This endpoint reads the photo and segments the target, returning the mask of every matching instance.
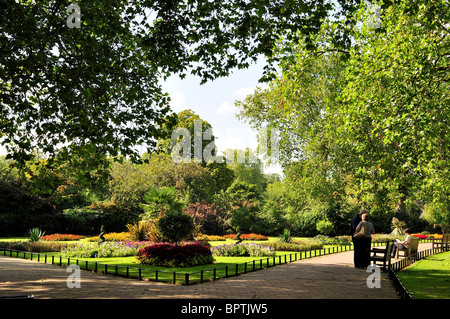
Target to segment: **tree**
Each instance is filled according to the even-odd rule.
[[[212,127],[208,122],[203,120],[192,110],[188,109],[180,112],[174,117],[172,125],[168,125],[163,128],[166,132],[167,138],[159,141],[158,146],[159,151],[171,155],[172,159],[178,162],[190,163],[192,162],[205,166],[209,163],[214,162],[217,155],[215,143],[215,137],[212,131]]]
[[[194,221],[192,217],[180,212],[167,212],[163,217],[159,219],[157,224],[160,232],[163,237],[174,243],[178,243],[185,239],[195,231],[195,226]]]
[[[252,150],[248,148],[244,150],[238,150],[228,149],[225,151],[227,163],[227,165],[233,172],[235,181],[245,182],[256,186],[260,195],[264,192],[266,188],[268,183],[268,179],[263,170],[263,165],[260,159],[255,156]]]
[[[450,117],[448,95],[449,81],[448,74],[449,66],[447,57],[449,44],[448,25],[450,10],[446,1],[425,1],[413,2],[401,1],[394,4],[382,5],[380,28],[367,23],[370,13],[365,2],[351,18],[360,25],[351,24],[344,28],[343,21],[327,21],[312,39],[313,49],[305,42],[280,42],[278,49],[284,60],[280,66],[282,73],[267,90],[260,90],[240,103],[243,109],[241,116],[251,120],[254,126],[266,125],[277,128],[283,133],[280,145],[281,161],[288,167],[298,163],[307,169],[301,171],[312,177],[306,185],[314,187],[323,195],[339,194],[346,196],[348,190],[354,194],[359,203],[375,203],[384,209],[389,207],[391,201],[395,201],[399,211],[404,210],[406,201],[412,199],[448,203],[449,195],[448,182],[450,178],[448,166],[450,138],[447,129]],[[335,45],[334,36],[345,28],[353,37],[353,43],[345,48]]]
[[[404,0],[382,11],[382,29],[378,30],[364,24],[355,35],[355,44],[350,51],[350,57],[342,94],[343,107],[336,121],[340,123],[339,134],[342,144],[358,158],[352,163],[357,166],[358,177],[369,184],[385,187],[397,194],[398,210],[405,210],[406,200],[415,198],[449,202],[448,183],[450,177],[448,163],[450,152],[450,136],[447,129],[450,121],[449,81],[448,73],[450,66],[448,58],[450,42],[448,24],[450,20],[450,10],[447,1],[416,1],[412,3]],[[362,10],[357,14],[363,22],[367,17],[367,11]]]
[[[222,235],[225,227],[223,217],[223,213],[219,210],[217,206],[213,204],[201,203],[191,203],[183,212],[194,218],[194,221],[197,226],[200,226],[200,230],[202,234],[213,235]]]
[[[71,166],[79,169],[90,178],[90,171],[109,169],[108,157],[127,156],[136,162],[140,160],[136,145],[148,145],[149,150],[154,150],[170,110],[168,104],[169,97],[162,91],[159,81],[173,74],[185,75],[190,72],[199,76],[203,82],[229,74],[235,68],[246,68],[261,55],[273,58],[273,46],[282,33],[289,38],[312,34],[318,30],[324,17],[333,9],[331,3],[319,1],[277,1],[263,2],[255,0],[205,1],[133,1],[77,2],[72,4],[78,7],[81,19],[79,29],[67,21],[73,18],[68,9],[69,2],[65,0],[45,0],[37,2],[8,0],[2,2],[0,81],[1,108],[0,113],[0,138],[10,157],[22,164],[33,156],[33,151],[37,149],[53,160],[69,161]],[[338,11],[346,14],[353,11],[355,1],[342,1],[342,8]]]

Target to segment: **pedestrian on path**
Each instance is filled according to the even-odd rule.
[[[355,269],[356,268],[360,268],[362,263],[361,262],[361,243],[362,243],[361,239],[357,238],[354,237],[355,232],[357,227],[362,220],[362,215],[366,213],[365,209],[361,209],[361,211],[352,218],[350,230],[350,235],[352,236],[352,240],[354,248],[354,259],[353,257]]]
[[[364,236],[360,240],[360,251],[359,253],[361,257],[360,262],[360,268],[367,268],[370,264],[370,254],[372,235],[375,233],[373,224],[368,221],[369,217],[367,213],[362,214],[362,220],[356,228],[356,232],[359,232],[364,226]]]

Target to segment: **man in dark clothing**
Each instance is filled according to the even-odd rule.
[[[354,264],[355,268],[359,268],[363,267],[363,263],[362,259],[364,256],[364,252],[361,250],[365,248],[362,244],[362,240],[358,238],[354,238],[353,236],[356,230],[356,228],[362,220],[362,215],[366,213],[366,212],[363,208],[361,211],[352,218],[350,230],[350,235],[352,236],[352,240],[354,247]]]

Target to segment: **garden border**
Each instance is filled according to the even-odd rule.
[[[353,245],[341,245],[336,247],[311,250],[264,258],[243,263],[239,263],[220,267],[215,267],[189,273],[147,269],[88,261],[82,259],[58,256],[35,252],[29,252],[5,248],[0,248],[4,257],[9,251],[9,257],[36,260],[32,257],[37,255],[37,261],[41,263],[41,255],[45,264],[50,257],[52,265],[67,266],[71,264],[79,265],[81,270],[120,276],[127,278],[174,284],[191,285],[231,277],[288,263],[289,262],[323,256],[353,250]],[[161,279],[160,274],[170,274],[171,281]],[[386,241],[377,243],[372,243],[373,246],[381,246],[386,245]],[[224,270],[224,275],[218,275],[217,270]],[[145,273],[154,274],[148,278]],[[95,266],[89,268],[90,264]],[[123,268],[123,272],[118,270]],[[130,272],[137,273],[134,275]],[[22,258],[19,254],[23,254]]]

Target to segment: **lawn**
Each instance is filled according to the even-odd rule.
[[[450,299],[450,252],[447,252],[430,256],[417,262],[410,267],[397,273],[397,275],[411,295],[417,299]]]

